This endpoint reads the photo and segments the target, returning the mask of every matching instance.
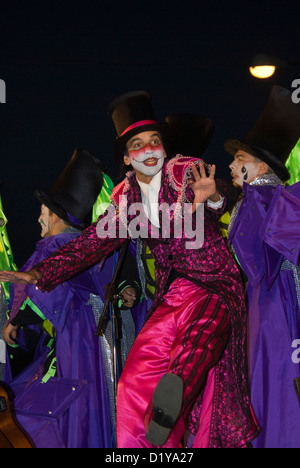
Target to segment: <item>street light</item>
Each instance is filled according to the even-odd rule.
[[[271,77],[275,72],[276,69],[280,67],[285,67],[290,63],[277,57],[267,55],[263,54],[257,54],[252,60],[251,65],[249,68],[251,74],[257,78],[264,79]]]

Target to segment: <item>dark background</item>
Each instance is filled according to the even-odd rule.
[[[241,1],[205,1],[133,0],[129,1],[93,0],[78,1],[60,0],[0,0],[0,78],[6,82],[6,103],[0,105],[0,151],[1,169],[0,178],[4,183],[1,193],[5,213],[9,221],[7,227],[16,263],[20,267],[33,251],[41,233],[37,222],[40,206],[33,193],[36,188],[48,190],[70,158],[76,146],[80,146],[106,161],[115,177],[118,173],[113,161],[114,126],[107,114],[107,108],[112,99],[124,92],[140,89],[148,90],[153,95],[153,106],[159,121],[163,121],[166,115],[175,112],[196,112],[213,119],[216,127],[214,138],[204,155],[206,160],[217,164],[218,176],[229,179],[230,156],[222,149],[225,139],[245,136],[259,115],[271,85],[275,83],[290,88],[293,80],[300,78],[300,67],[292,66],[280,70],[269,80],[257,80],[249,74],[248,67],[253,56],[258,53],[267,53],[288,60],[300,60],[299,34],[300,14],[299,0]]]

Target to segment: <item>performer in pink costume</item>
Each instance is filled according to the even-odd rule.
[[[185,383],[183,398],[183,406],[180,417],[164,447],[180,447],[182,436],[185,429],[185,420],[192,401],[204,386],[208,369],[217,364],[224,349],[224,343],[228,342],[231,330],[229,313],[217,295],[212,295],[192,282],[182,278],[177,278],[172,284],[163,301],[154,314],[147,322],[135,342],[126,363],[126,370],[121,377],[119,384],[118,399],[118,429],[117,438],[119,447],[153,447],[145,438],[145,427],[149,421],[144,419],[150,416],[152,396],[153,392],[161,377],[167,373],[175,373],[181,376]]]
[[[218,185],[218,191],[214,180],[215,166],[207,176],[202,160],[195,158],[178,156],[165,163],[166,156],[161,136],[162,128],[156,121],[151,105],[150,95],[145,92],[133,92],[122,96],[112,103],[110,111],[117,130],[116,151],[119,157],[124,155],[124,162],[134,168],[113,191],[112,204],[107,213],[103,215],[77,239],[62,248],[29,272],[14,274],[10,272],[0,274],[0,280],[33,282],[43,291],[48,291],[117,248],[129,237],[133,237],[132,230],[136,217],[131,208],[139,204],[140,235],[149,247],[156,261],[156,295],[147,319],[130,352],[119,382],[117,409],[117,427],[118,447],[180,447],[187,418],[195,402],[202,396],[200,417],[195,426],[195,447],[248,447],[259,430],[251,405],[248,392],[246,348],[246,313],[242,283],[237,267],[224,242],[218,226],[218,216],[226,204],[226,186]],[[195,238],[203,230],[203,243],[187,247],[192,237],[185,229],[177,236],[178,223],[184,207],[189,203],[192,207],[192,225]],[[164,230],[163,215],[157,208],[163,204],[174,207],[169,233]],[[204,203],[204,225],[198,223],[199,203]],[[167,377],[175,377],[176,384],[169,390]],[[167,405],[174,398],[175,407],[180,402],[178,411]],[[124,226],[129,227],[124,236]]]

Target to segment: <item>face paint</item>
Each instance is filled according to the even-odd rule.
[[[164,150],[162,144],[155,146],[150,145],[152,144],[146,144],[143,148],[136,150],[128,151],[128,153],[132,167],[143,174],[147,176],[153,176],[157,174],[162,168],[164,163]]]
[[[243,166],[241,170],[242,174],[244,174],[243,179],[245,181],[247,181],[248,177],[248,172],[245,166]]]
[[[229,166],[231,170],[232,180],[233,185],[237,187],[243,187],[243,183],[245,182],[249,184],[258,176],[259,168],[259,162],[251,155],[245,152],[241,151],[235,155],[235,159]]]
[[[44,205],[42,205],[41,209],[41,213],[39,217],[38,221],[41,226],[41,236],[42,238],[50,236],[51,222],[51,216],[48,208]]]

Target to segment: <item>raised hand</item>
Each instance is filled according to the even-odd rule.
[[[218,191],[217,193],[215,178],[216,166],[212,164],[209,175],[207,175],[204,166],[204,165],[201,161],[197,167],[196,163],[191,166],[193,178],[188,181],[189,185],[193,191],[195,196],[194,201],[194,205],[197,203],[204,203],[208,198],[213,201],[219,201],[220,197]]]

